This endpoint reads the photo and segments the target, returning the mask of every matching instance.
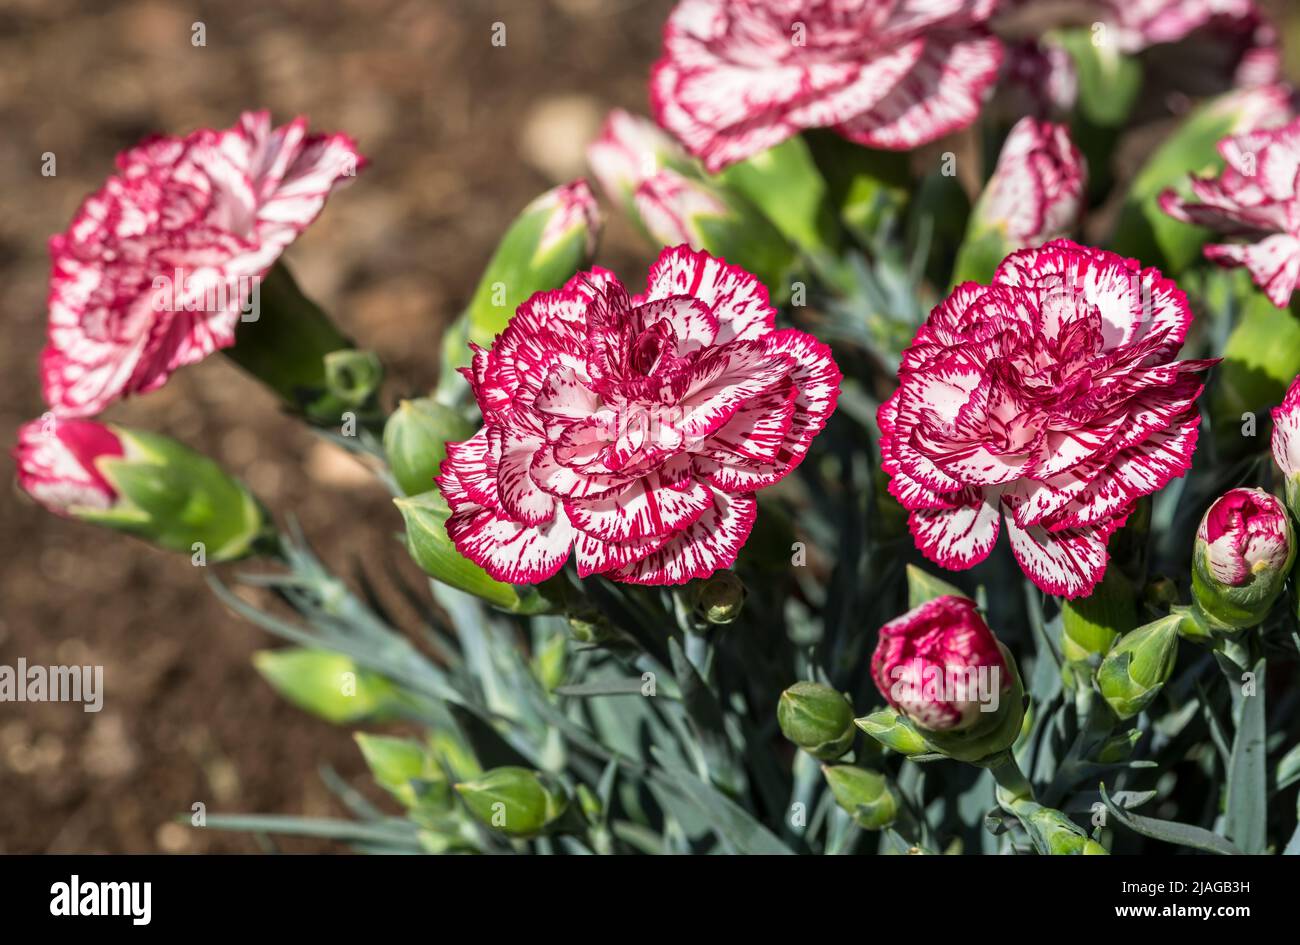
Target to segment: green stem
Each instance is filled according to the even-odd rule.
[[[1015,813],[1012,805],[1025,801],[1033,802],[1034,794],[1032,786],[1020,768],[1012,753],[1007,751],[988,767],[999,787],[999,803],[1010,812]]]

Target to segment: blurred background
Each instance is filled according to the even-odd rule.
[[[48,236],[65,228],[81,200],[112,171],[113,156],[150,132],[185,133],[199,126],[228,127],[244,108],[269,107],[278,123],[304,113],[315,130],[347,130],[374,163],[335,197],[286,256],[300,283],[360,345],[377,349],[389,370],[388,397],[421,394],[435,383],[441,327],[460,312],[508,221],[534,196],[554,183],[585,174],[583,151],[612,105],[647,112],[645,85],[670,0],[219,0],[182,3],[163,0],[0,0],[0,297],[6,334],[0,353],[0,442],[12,443],[19,424],[43,412],[36,358],[44,340]],[[324,764],[361,786],[363,764],[348,732],[307,716],[275,695],[250,665],[250,655],[274,642],[218,604],[186,557],[161,553],[125,536],[57,519],[7,485],[0,506],[0,665],[103,664],[106,699],[98,715],[73,704],[0,704],[0,852],[253,852],[260,846],[248,836],[193,830],[172,821],[201,800],[209,811],[343,815],[315,772]],[[280,412],[273,397],[219,356],[177,373],[161,390],[110,409],[107,419],[167,433],[216,458],[250,485],[281,520],[291,510],[326,561],[346,573],[362,561],[372,576],[400,567],[421,578],[393,537],[402,525],[385,489],[354,461]],[[610,219],[601,248],[603,264],[634,274],[651,256],[623,221]],[[56,154],[57,176],[41,177],[42,153]],[[207,47],[191,46],[192,23],[205,23]],[[492,23],[506,25],[506,46],[491,46]],[[328,850],[311,841],[288,841],[284,850]]]
[[[12,443],[19,424],[43,412],[36,358],[44,340],[48,236],[65,228],[81,200],[111,172],[113,156],[152,131],[178,135],[199,126],[228,127],[243,108],[269,107],[278,123],[304,113],[315,130],[347,130],[373,162],[357,181],[330,199],[323,214],[286,255],[300,282],[362,346],[377,350],[389,369],[388,398],[421,394],[435,383],[441,328],[462,309],[504,228],[527,201],[550,185],[585,174],[583,152],[610,106],[646,113],[646,82],[670,0],[27,0],[0,0],[0,299],[7,338],[0,348],[0,441]],[[315,772],[324,765],[364,789],[363,764],[348,732],[309,717],[277,697],[253,670],[249,657],[273,641],[220,606],[186,557],[157,552],[124,536],[56,519],[10,488],[0,502],[0,665],[102,664],[106,697],[101,713],[84,713],[80,705],[0,703],[0,852],[252,852],[265,849],[251,836],[192,830],[174,821],[201,801],[209,811],[344,815]],[[291,511],[327,562],[345,575],[362,564],[380,584],[395,571],[421,580],[394,537],[401,522],[386,493],[360,465],[280,412],[273,397],[219,356],[179,372],[159,391],[111,408],[106,418],[166,433],[215,457],[249,484],[281,520]],[[634,283],[652,255],[621,218],[609,213],[599,260]],[[1296,36],[1298,3],[1269,2]],[[311,841],[284,841],[282,850],[325,851],[331,846]],[[57,176],[39,173],[45,152],[56,155]],[[506,46],[490,44],[495,22],[506,24]],[[190,44],[196,22],[205,24],[206,47]]]

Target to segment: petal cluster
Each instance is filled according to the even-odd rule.
[[[895,150],[911,149],[969,124],[977,115],[986,91],[996,78],[1002,55],[1000,42],[984,29],[997,0],[930,0],[924,3],[900,3],[895,0],[681,0],[665,26],[663,53],[652,74],[651,93],[655,117],[713,172],[771,147],[807,128],[828,127],[866,146]]]
[[[437,483],[452,510],[446,529],[459,550],[498,580],[519,584],[536,583],[557,573],[572,551],[580,577],[598,573],[628,583],[679,584],[729,566],[749,535],[756,515],[755,492],[782,479],[800,463],[837,403],[840,375],[827,347],[797,330],[776,330],[767,291],[753,275],[710,256],[681,246],[665,250],[650,270],[646,293],[632,297],[609,271],[580,272],[561,289],[537,294],[523,304],[489,350],[476,347],[468,376],[485,422],[473,439],[449,446]]]
[[[1226,493],[1211,506],[1198,528],[1197,541],[1205,545],[1205,560],[1207,568],[1218,583],[1238,588],[1248,583],[1261,571],[1279,571],[1284,569],[1292,553],[1288,511],[1276,497],[1260,489],[1238,488]]]
[[[102,456],[123,456],[124,450],[121,441],[107,426],[90,421],[75,419],[59,419],[51,416],[26,423],[18,430],[18,442],[13,452],[17,467],[19,486],[46,509],[67,516],[75,508],[107,509],[117,500],[116,492],[96,467],[96,460]]]
[[[899,388],[878,410],[883,468],[891,475],[890,491],[910,512],[910,527],[920,551],[946,569],[968,569],[991,553],[1004,520],[1014,555],[1029,578],[1046,592],[1075,598],[1089,593],[1105,572],[1109,535],[1122,525],[1136,499],[1156,491],[1188,470],[1200,423],[1196,400],[1204,386],[1200,375],[1213,361],[1175,361],[1192,316],[1184,294],[1159,272],[1122,257],[1062,240],[1008,256],[988,286],[966,282],[934,309],[902,359]]]
[[[1006,661],[991,631],[970,599],[949,595],[925,603],[881,627],[871,666],[872,679],[888,703],[921,727],[933,731],[953,731],[969,728],[979,720],[983,706],[978,685],[973,685],[982,667],[992,688],[1001,693],[1012,684]]]
[[[1175,218],[1231,236],[1243,237],[1245,242],[1206,245],[1205,256],[1225,266],[1246,266],[1255,282],[1279,308],[1288,306],[1300,277],[1300,117],[1281,128],[1258,130],[1225,139],[1218,146],[1227,166],[1218,178],[1192,178],[1192,199],[1184,199],[1171,189],[1161,195],[1161,208]]]
[[[46,400],[59,415],[82,416],[96,413],[120,397],[158,388],[175,369],[230,345],[253,280],[261,278],[298,234],[319,214],[331,189],[365,162],[346,135],[309,135],[304,118],[273,129],[267,112],[249,112],[230,130],[200,129],[185,137],[154,137],[118,156],[118,172],[84,202],[66,233],[52,237],[48,341],[41,363]]]
[[[979,204],[978,213],[985,225],[1000,226],[1017,245],[1036,246],[1069,233],[1077,225],[1081,212],[1087,171],[1084,158],[1071,139],[1066,126],[1026,116],[1015,125],[1004,143],[997,165]]]

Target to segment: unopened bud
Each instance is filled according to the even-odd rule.
[[[1255,626],[1262,622],[1282,591],[1295,557],[1295,535],[1288,512],[1278,499],[1263,490],[1240,488],[1228,491],[1209,508],[1198,529],[1193,560],[1193,595],[1198,611],[1214,629],[1237,630]]]
[[[783,692],[778,703],[777,715],[780,728],[786,738],[816,758],[827,761],[839,758],[849,750],[855,737],[852,707],[847,697],[828,686],[813,682],[798,682]]]
[[[743,582],[731,571],[721,571],[704,581],[698,583],[695,593],[695,612],[702,619],[710,624],[723,625],[733,622],[739,615],[743,607],[747,592]]]
[[[557,821],[567,810],[569,802],[567,794],[553,778],[543,773],[520,767],[508,766],[489,770],[475,780],[456,784],[455,788],[473,815],[486,825],[510,837],[529,837],[537,835]]]
[[[849,765],[823,766],[822,771],[839,806],[846,811],[858,826],[867,830],[881,830],[893,823],[897,813],[897,801],[883,774]]]
[[[1180,624],[1187,618],[1180,614],[1172,614],[1128,633],[1119,640],[1103,660],[1097,672],[1097,682],[1104,699],[1121,719],[1129,719],[1137,715],[1152,702],[1172,673],[1176,658]]]

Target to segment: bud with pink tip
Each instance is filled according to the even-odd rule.
[[[1295,534],[1286,508],[1275,496],[1260,489],[1239,488],[1228,491],[1209,508],[1198,529],[1193,560],[1193,591],[1198,613],[1213,629],[1236,630],[1254,626],[1262,622],[1282,591],[1295,557]]]
[[[164,436],[85,420],[57,418],[51,415],[20,427],[15,451],[19,486],[41,505],[56,514],[130,533],[165,548],[202,556],[203,563],[238,559],[254,552],[268,540],[266,519],[262,507],[243,485],[209,459]]]
[[[994,636],[970,599],[948,595],[927,602],[882,627],[871,667],[873,679],[884,698],[914,726],[934,750],[963,761],[979,762],[1009,749],[1018,734],[1023,716],[1023,689],[1012,655]]]

